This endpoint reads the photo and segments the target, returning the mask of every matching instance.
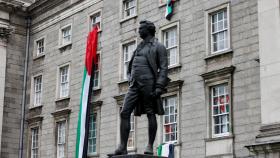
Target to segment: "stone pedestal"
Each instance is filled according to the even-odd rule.
[[[136,154],[133,154],[129,155],[122,155],[110,157],[113,158],[166,158],[168,157],[163,157],[150,155]]]

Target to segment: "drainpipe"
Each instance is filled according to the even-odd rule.
[[[25,115],[26,97],[26,91],[27,79],[28,65],[29,51],[30,33],[30,29],[31,19],[32,18],[28,17],[26,19],[27,24],[26,29],[26,42],[25,57],[24,74],[24,79],[22,95],[21,110],[21,119],[20,136],[19,153],[19,158],[23,158],[23,149],[24,131]]]

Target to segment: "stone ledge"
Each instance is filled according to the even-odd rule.
[[[110,158],[167,158],[165,157],[156,156],[150,155],[136,154],[130,154],[132,155],[128,154],[130,155],[124,155],[114,156]]]

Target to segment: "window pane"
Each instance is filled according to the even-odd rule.
[[[92,16],[91,17],[91,26],[94,27],[95,27],[97,24],[100,30],[101,15],[100,13],[101,12],[97,13]]]
[[[69,73],[69,65],[65,66],[60,68],[60,97],[67,97],[69,94],[69,75],[68,77]]]
[[[213,101],[211,102],[212,110],[213,110],[212,115],[213,123],[212,127],[213,129],[214,135],[220,134],[224,134],[229,132],[229,114],[230,112],[229,105],[227,102],[228,91],[225,89],[228,89],[228,85],[226,84],[221,84],[223,85],[219,85],[212,87],[211,88],[211,97]]]
[[[126,80],[127,78],[127,69],[128,63],[130,60],[135,49],[136,42],[134,40],[133,42],[123,45],[123,79]]]
[[[212,19],[211,24],[212,30],[211,34],[212,34],[211,44],[212,48],[212,51],[215,52],[228,48],[228,39],[227,32],[228,26],[227,21],[228,23],[227,15],[227,11],[225,10],[221,10],[223,11],[220,11],[211,15]]]
[[[89,125],[89,129],[88,144],[88,152],[89,154],[96,153],[96,138],[97,140],[96,133],[97,132],[96,125],[96,117],[97,113],[92,113],[90,114]]]
[[[164,97],[163,102],[165,111],[163,123],[163,127],[164,127],[163,132],[164,138],[163,136],[164,142],[178,141],[177,140],[177,109],[177,104],[176,100],[177,98],[176,96],[173,96],[165,98]]]

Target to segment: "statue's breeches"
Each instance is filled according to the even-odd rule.
[[[124,118],[129,118],[136,106],[143,106],[143,108],[140,108],[144,110],[144,112],[142,113],[151,114],[155,114],[154,109],[153,100],[156,98],[152,98],[151,95],[151,94],[154,90],[154,81],[152,80],[143,81],[145,82],[144,84],[142,80],[141,83],[134,80],[133,80],[128,90],[128,92],[125,97],[124,104],[123,108],[121,112],[121,117]],[[141,103],[141,104],[138,103],[142,102]]]

